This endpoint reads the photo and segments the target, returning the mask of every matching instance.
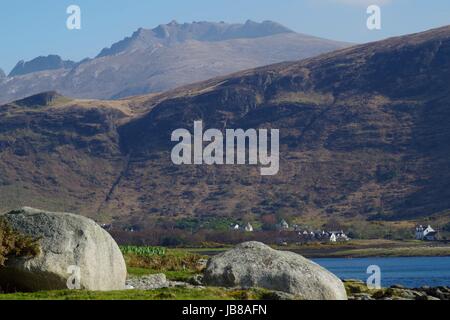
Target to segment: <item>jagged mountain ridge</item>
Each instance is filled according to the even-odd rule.
[[[198,22],[179,24],[175,21],[165,25],[160,25],[153,29],[149,30],[141,28],[130,36],[108,48],[103,49],[97,58],[106,56],[115,55],[127,50],[153,46],[156,44],[164,44],[166,45],[185,42],[189,40],[193,40],[207,42],[224,41],[234,39],[246,39],[251,38],[266,37],[284,33],[294,33],[293,31],[275,22],[269,21],[265,21],[259,23],[249,20],[244,24],[234,24],[207,22]]]
[[[450,150],[448,143],[450,136],[450,26],[426,32],[354,47],[297,62],[287,62],[246,71],[179,88],[162,94],[119,101],[71,101],[44,107],[7,105],[0,108],[0,203],[3,210],[25,205],[80,212],[98,219],[127,221],[131,223],[144,224],[159,218],[176,219],[184,217],[241,217],[248,214],[258,217],[267,213],[281,213],[304,219],[328,219],[333,216],[344,219],[383,220],[422,219],[428,216],[448,220],[450,209]],[[206,128],[276,128],[280,129],[280,173],[272,177],[261,177],[258,168],[253,166],[174,166],[170,160],[170,132],[177,128],[192,128],[193,120],[203,119]]]
[[[60,56],[56,55],[49,55],[45,57],[41,56],[36,58],[30,61],[26,62],[22,60],[17,63],[17,64],[9,74],[8,77],[11,77],[23,75],[36,72],[53,70],[62,69],[70,69],[76,66],[76,62],[68,60],[63,60]]]
[[[179,24],[175,22],[157,27],[152,30],[140,29],[131,36],[105,49],[95,59],[86,59],[69,67],[53,68],[59,63],[48,63],[47,59],[32,68],[35,62],[21,63],[17,67],[21,75],[7,78],[0,85],[0,103],[4,103],[46,91],[57,91],[64,95],[77,98],[115,99],[131,96],[165,91],[183,85],[250,68],[283,61],[301,59],[347,46],[348,44],[313,37],[295,33],[276,23],[268,21],[260,23],[248,21],[244,24],[234,24],[203,22],[188,24]],[[47,64],[52,68],[43,68]]]

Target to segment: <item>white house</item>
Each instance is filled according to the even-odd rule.
[[[245,225],[245,231],[248,232],[252,232],[254,231],[253,227],[250,223],[247,223],[246,227]]]
[[[337,237],[335,233],[331,233],[329,240],[331,242],[337,242]]]
[[[328,233],[330,235],[329,240],[331,242],[340,242],[349,241],[350,239],[345,233],[344,231],[332,231]]]
[[[418,240],[433,241],[437,240],[437,233],[429,224],[428,227],[427,227],[420,225],[416,227],[416,229],[415,238]]]

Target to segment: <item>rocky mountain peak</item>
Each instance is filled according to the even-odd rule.
[[[174,38],[179,41],[191,40],[206,41],[221,41],[242,38],[254,38],[275,35],[281,33],[291,33],[293,31],[277,23],[270,21],[265,21],[260,23],[248,20],[243,24],[236,24],[209,22],[205,21],[180,24],[175,21],[173,21],[168,24],[159,26],[152,30],[156,35],[161,35],[165,38]]]
[[[119,54],[139,47],[150,47],[156,43],[163,44],[181,43],[190,40],[194,40],[207,42],[222,41],[233,39],[246,38],[256,38],[274,35],[284,33],[292,33],[293,31],[273,21],[264,21],[260,23],[248,20],[243,24],[231,24],[223,22],[210,22],[204,21],[180,24],[175,19],[167,24],[162,24],[152,29],[147,29],[141,28],[134,32],[131,37],[128,37],[114,44],[109,48],[105,48],[97,57],[101,57]]]
[[[65,69],[74,67],[76,63],[72,61],[68,60],[63,60],[60,56],[56,55],[49,55],[47,56],[40,56],[30,61],[25,62],[24,60],[19,61],[10,73],[9,76],[10,77],[36,72],[48,70],[52,70],[64,68]]]

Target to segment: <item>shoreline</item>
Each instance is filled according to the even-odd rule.
[[[337,244],[319,243],[282,246],[276,245],[271,247],[278,250],[289,251],[297,253],[309,259],[328,258],[377,258],[400,257],[446,257],[450,256],[450,243],[446,242],[424,242],[412,240],[403,241],[374,239],[376,240],[353,240],[349,242]],[[225,245],[222,247],[200,248],[178,248],[181,250],[203,255],[208,256],[219,254],[229,249],[230,246]]]
[[[450,246],[446,246],[444,247],[412,247],[390,248],[374,248],[352,249],[346,249],[344,248],[340,250],[334,251],[321,250],[316,252],[314,251],[300,250],[292,250],[292,251],[302,255],[307,258],[311,259],[328,258],[345,258],[349,259],[362,258],[397,258],[420,257],[450,257]]]
[[[450,248],[446,248],[445,253],[441,254],[437,254],[431,251],[429,252],[424,252],[421,254],[408,254],[398,253],[400,254],[393,253],[389,253],[381,254],[377,252],[370,253],[364,254],[359,254],[358,252],[346,254],[348,253],[344,253],[328,254],[327,253],[321,254],[302,254],[305,258],[312,259],[352,259],[375,258],[417,258],[446,257],[450,257],[450,252],[447,252],[447,250],[450,251]]]

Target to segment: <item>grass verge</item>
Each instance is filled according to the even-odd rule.
[[[58,291],[46,291],[31,293],[0,294],[0,300],[262,300],[269,296],[270,292],[263,289],[257,289],[241,290],[211,287],[203,288],[181,288],[169,288],[147,291],[132,290],[104,292],[95,292],[70,290]]]

